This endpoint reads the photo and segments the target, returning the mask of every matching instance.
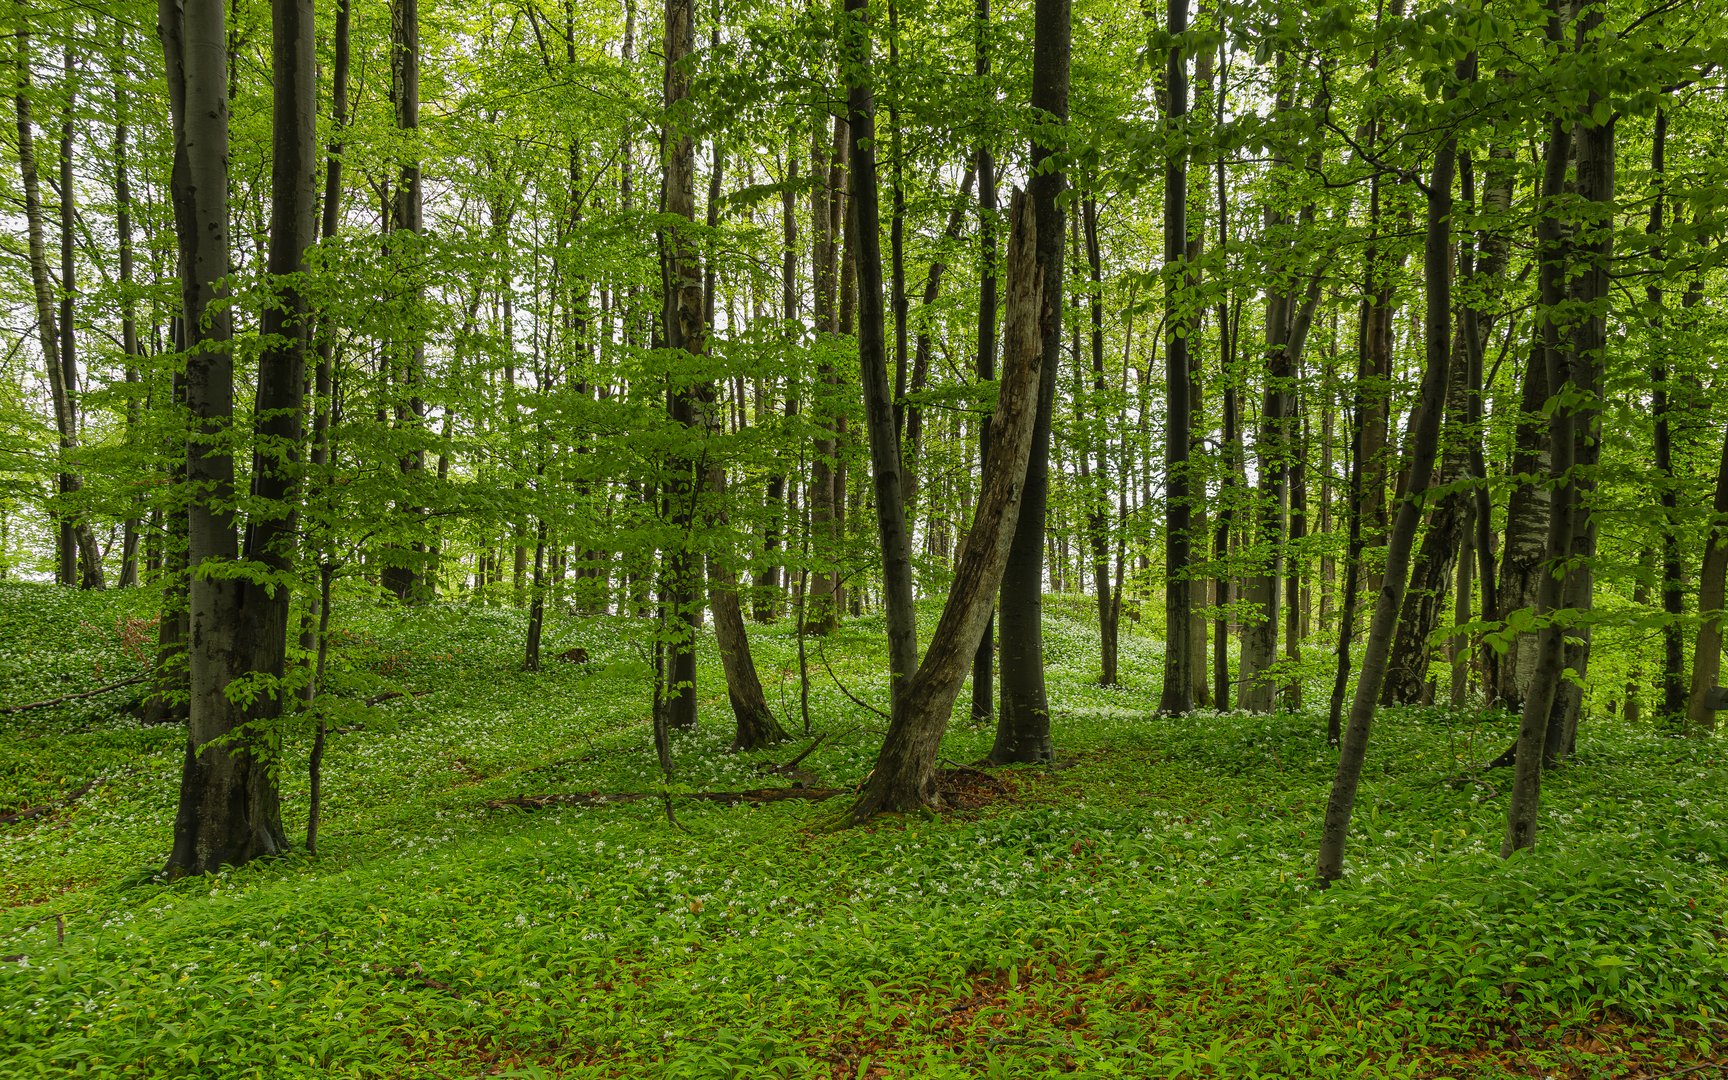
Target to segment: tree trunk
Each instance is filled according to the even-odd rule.
[[[1548,618],[1537,635],[1536,661],[1523,706],[1514,763],[1515,769],[1502,856],[1536,844],[1541,780],[1567,654],[1566,628],[1560,616],[1575,581],[1554,572],[1572,553],[1580,535],[1590,531],[1581,524],[1580,452],[1593,424],[1588,395],[1594,393],[1593,366],[1598,363],[1597,312],[1587,308],[1575,328],[1565,325],[1574,302],[1607,296],[1606,240],[1570,236],[1563,218],[1568,160],[1572,152],[1574,118],[1558,113],[1552,119],[1544,169],[1538,241],[1541,340],[1549,387],[1558,400],[1549,417],[1553,494],[1546,546],[1548,560],[1538,587],[1537,614]],[[1583,128],[1578,134],[1577,195],[1588,201],[1611,198],[1611,128]],[[1569,6],[1565,0],[1552,0],[1548,26],[1548,42],[1562,51]],[[1601,9],[1595,7],[1578,20],[1578,45],[1602,20]],[[1592,249],[1580,275],[1571,264],[1573,253]],[[1580,281],[1577,291],[1568,290],[1568,278]],[[1585,105],[1586,117],[1597,95],[1592,93]]]
[[[996,378],[997,246],[995,223],[998,201],[993,158],[987,144],[981,141],[976,152],[979,207],[980,276],[975,371],[980,383]],[[987,615],[972,665],[971,720],[980,726],[991,721],[995,710],[993,698],[995,649],[993,615]],[[975,73],[981,85],[987,81],[991,68],[988,40],[990,15],[989,0],[977,0],[976,15]],[[982,476],[989,467],[989,423],[979,425],[979,471]]]
[[[1165,433],[1165,575],[1166,641],[1159,713],[1181,716],[1193,710],[1192,592],[1187,581],[1193,572],[1189,460],[1192,431],[1192,403],[1190,395],[1189,340],[1193,328],[1183,314],[1189,308],[1184,294],[1187,283],[1187,153],[1185,146],[1188,106],[1188,79],[1179,36],[1188,28],[1189,0],[1167,0],[1167,29],[1171,39],[1166,58],[1167,130],[1171,138],[1164,169],[1163,269],[1166,313],[1165,381],[1167,402]]]
[[[78,553],[87,552],[86,563],[96,571],[95,585],[100,586],[100,566],[94,536],[88,524],[79,520],[68,503],[82,490],[82,476],[70,468],[70,456],[78,447],[75,359],[64,354],[65,338],[58,323],[46,249],[45,224],[35,152],[30,93],[31,67],[28,28],[32,17],[25,10],[23,26],[16,33],[16,87],[15,98],[20,168],[23,185],[28,254],[39,341],[58,433],[61,462],[57,483],[59,500],[55,510],[59,582],[64,585],[78,584]],[[62,220],[63,259],[69,256],[71,235],[68,223]],[[69,298],[58,316],[63,319],[70,314]],[[65,215],[71,212],[70,198],[62,198]],[[66,169],[70,167],[70,154],[62,151]]]
[[[1665,619],[1663,627],[1662,701],[1658,723],[1672,725],[1688,707],[1682,624],[1685,607],[1685,578],[1678,533],[1678,485],[1672,459],[1672,375],[1667,340],[1669,331],[1660,276],[1653,276],[1646,288],[1646,299],[1652,311],[1652,347],[1655,351],[1652,410],[1654,423],[1653,452],[1663,518],[1661,598]],[[1668,117],[1665,109],[1657,108],[1652,133],[1652,167],[1654,190],[1647,233],[1651,238],[1651,256],[1659,265],[1663,259],[1662,239],[1665,211],[1665,157]]]
[[[1041,332],[1053,317],[1037,256],[1037,216],[1029,199],[1017,193],[1010,215],[1013,221],[1008,257],[1009,292],[1004,329],[1005,372],[990,430],[991,455],[983,473],[982,494],[957,565],[944,610],[921,664],[894,702],[889,729],[874,768],[847,818],[862,823],[879,813],[942,806],[935,774],[942,736],[956,698],[990,615],[991,605],[1008,560],[1037,418],[1045,341]],[[888,405],[884,378],[876,388],[878,408]]]
[[[1342,875],[1344,849],[1379,692],[1386,673],[1386,665],[1421,512],[1421,501],[1436,459],[1450,365],[1452,192],[1456,147],[1455,134],[1447,133],[1436,150],[1429,184],[1423,271],[1427,305],[1424,322],[1425,362],[1417,415],[1412,426],[1410,479],[1389,540],[1385,579],[1377,600],[1325,817],[1317,870],[1318,883],[1324,888]]]
[[[1035,134],[1030,155],[1030,197],[1036,216],[1037,261],[1043,292],[1037,330],[1043,342],[1038,404],[1020,509],[1016,519],[1014,540],[1003,580],[1000,613],[1001,667],[1001,712],[990,760],[996,763],[1050,761],[1053,756],[1044,673],[1041,618],[1044,578],[1043,553],[1048,497],[1051,423],[1062,342],[1064,215],[1059,199],[1066,184],[1065,173],[1047,160],[1058,151]],[[1069,0],[1036,0],[1031,107],[1065,125],[1068,113],[1071,22]]]
[[[231,425],[233,410],[231,327],[215,284],[228,273],[226,41],[223,5],[217,0],[163,1],[161,23],[176,138],[173,190],[185,311],[188,402],[199,437],[189,445],[187,474],[193,491],[189,524],[191,692],[189,734],[169,874],[201,874],[285,849],[277,789],[267,751],[270,725],[283,708],[290,592],[276,583],[290,574],[297,527],[296,504],[306,337],[305,304],[297,280],[313,236],[316,90],[311,0],[272,0],[273,147],[269,270],[278,298],[264,313],[254,420],[253,505],[241,551],[230,509],[235,468],[222,443],[207,440]],[[237,578],[209,571],[236,556],[264,569],[264,574]],[[245,682],[249,693],[235,695],[230,685]]]
[[[865,22],[866,0],[846,0],[845,55],[858,64],[848,84],[848,124],[851,191],[848,201],[847,240],[858,287],[858,343],[871,459],[878,537],[881,547],[892,695],[897,701],[918,665],[916,610],[914,605],[910,538],[903,495],[899,433],[896,425],[893,390],[888,373],[875,152],[875,108],[869,72],[869,29]]]
[[[661,241],[664,276],[664,345],[697,357],[706,351],[705,299],[698,243],[691,227],[695,221],[695,152],[693,136],[672,126],[682,120],[676,109],[690,97],[689,73],[684,63],[695,43],[691,0],[672,0],[665,7],[664,68],[664,100],[669,116],[662,138],[665,216],[687,222],[662,229]],[[697,718],[695,638],[701,567],[691,545],[699,486],[706,477],[698,462],[684,455],[674,462],[664,501],[669,519],[678,536],[664,554],[663,595],[672,629],[671,654],[664,697],[666,725],[676,729],[694,728]],[[670,418],[690,431],[703,428],[704,412],[712,406],[712,390],[687,374],[673,375],[668,397]]]
[[[1716,728],[1716,701],[1710,700],[1719,684],[1725,613],[1728,602],[1728,507],[1728,432],[1725,433],[1712,504],[1712,511],[1700,575],[1699,598],[1700,623],[1695,642],[1690,690],[1686,704],[1686,716],[1689,727],[1695,734],[1708,734]]]

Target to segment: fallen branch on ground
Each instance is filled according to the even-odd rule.
[[[19,705],[0,708],[0,715],[10,715],[50,707],[72,701],[89,698],[144,681],[147,675],[138,675],[87,691],[65,695],[50,699]]]
[[[364,704],[370,708],[387,702],[407,697],[417,698],[428,696],[432,691],[419,691],[408,693],[401,691],[389,691],[377,694],[365,699]]]
[[[487,801],[487,809],[519,809],[531,811],[553,806],[600,806],[666,798],[709,802],[725,805],[758,804],[792,800],[819,801],[856,793],[851,788],[809,788],[790,787],[737,791],[670,793],[663,792],[565,793],[521,796]]]
[[[0,825],[7,825],[44,816],[56,810],[70,806],[103,782],[104,778],[97,776],[59,800],[33,807],[29,807],[9,815],[0,815]]]

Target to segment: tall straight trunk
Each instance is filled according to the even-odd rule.
[[[1287,477],[1287,553],[1285,560],[1283,616],[1283,657],[1290,669],[1283,691],[1284,707],[1292,712],[1298,710],[1302,703],[1300,668],[1305,600],[1308,583],[1308,561],[1305,548],[1307,532],[1307,479],[1306,458],[1309,433],[1300,397],[1293,395],[1294,415],[1303,419],[1291,424],[1291,444]],[[1299,364],[1293,364],[1293,370],[1297,385],[1301,385],[1303,376]]]
[[[858,292],[858,342],[875,500],[877,534],[881,549],[892,697],[899,700],[918,664],[917,638],[910,539],[905,517],[899,438],[887,361],[875,146],[875,106],[869,72],[869,31],[865,17],[868,0],[845,0],[844,53],[858,64],[848,86],[848,129],[851,189],[848,205],[846,241],[855,269]]]
[[[1228,291],[1222,286],[1215,307],[1219,347],[1221,463],[1215,531],[1212,541],[1214,605],[1217,611],[1213,627],[1213,698],[1216,709],[1230,708],[1232,682],[1229,655],[1233,574],[1230,550],[1239,501],[1237,496],[1246,486],[1241,474],[1235,357],[1238,341],[1230,314],[1232,305]],[[1214,155],[1213,169],[1216,181],[1217,248],[1226,250],[1229,243],[1229,201],[1226,154]],[[1212,116],[1214,123],[1223,124],[1228,93],[1228,64],[1219,64]]]
[[[837,439],[833,400],[837,380],[824,350],[819,349],[813,407],[817,431],[806,486],[815,556],[820,564],[810,576],[804,616],[807,632],[826,633],[835,627],[838,616],[837,577],[831,565],[839,543],[836,472]],[[816,180],[812,194],[813,316],[817,337],[839,333],[839,215],[842,208],[846,142],[844,117],[836,115],[831,120],[831,143],[824,145],[823,136],[830,132],[819,122],[812,148],[812,165]]]
[[[222,441],[209,441],[233,423],[231,325],[215,284],[229,272],[227,205],[228,121],[224,13],[220,0],[164,0],[159,14],[175,129],[174,201],[186,325],[188,402],[197,435],[188,446],[190,609],[190,722],[170,874],[206,873],[285,849],[276,784],[266,750],[270,724],[283,709],[289,594],[276,583],[292,573],[306,337],[305,302],[297,283],[313,236],[316,90],[311,0],[272,0],[273,141],[269,267],[276,300],[264,313],[255,407],[252,503],[242,547],[231,508],[235,466]],[[237,555],[266,572],[251,578],[210,572]],[[247,695],[231,692],[235,681],[249,683]]]
[[[1577,194],[1585,203],[1576,249],[1583,267],[1569,276],[1569,305],[1575,313],[1570,335],[1571,379],[1582,396],[1578,403],[1573,434],[1576,481],[1574,485],[1573,530],[1568,550],[1562,603],[1576,623],[1564,637],[1563,665],[1577,678],[1561,678],[1544,733],[1543,766],[1547,768],[1570,756],[1574,749],[1591,652],[1592,628],[1589,613],[1593,606],[1598,522],[1592,506],[1601,446],[1601,392],[1608,339],[1607,328],[1616,201],[1615,154],[1615,121],[1596,124],[1588,112],[1579,122],[1576,176]],[[1598,2],[1580,17],[1577,46],[1581,53],[1606,16]]]
[[[330,240],[339,228],[342,200],[342,162],[347,121],[351,58],[352,0],[337,0],[333,38],[330,128],[326,151],[318,230],[319,240]],[[308,501],[323,496],[321,510],[328,517],[334,517],[333,489],[327,471],[332,463],[331,429],[334,419],[337,386],[335,375],[335,336],[326,318],[320,317],[318,330],[313,335],[315,355],[311,407],[312,431],[309,458],[315,491],[307,492]],[[313,678],[309,679],[303,693],[305,704],[312,705],[320,683],[321,669],[317,666],[326,655],[331,581],[334,570],[331,553],[325,550],[320,568],[321,588],[305,614],[301,639],[302,652],[315,657]],[[321,752],[325,720],[320,716],[314,738]],[[315,850],[316,823],[308,825],[308,850]],[[315,787],[321,783],[316,767],[308,770]]]
[[[117,66],[113,72],[115,120],[113,142],[115,223],[117,238],[117,260],[122,352],[126,359],[124,376],[128,392],[125,415],[127,443],[135,441],[142,413],[142,402],[139,397],[141,378],[139,367],[142,351],[138,330],[131,186],[128,168],[129,132],[126,92]],[[140,500],[124,522],[119,587],[135,587],[139,582]]]
[[[668,220],[682,220],[662,230],[661,245],[664,282],[664,316],[662,328],[665,346],[697,357],[706,351],[705,299],[695,224],[695,147],[692,135],[673,126],[682,121],[678,108],[690,97],[690,76],[683,62],[695,47],[691,0],[673,0],[665,6],[664,41],[664,102],[668,117],[662,134],[663,211]],[[697,719],[695,638],[701,567],[691,545],[699,486],[705,478],[698,462],[685,454],[673,462],[664,500],[669,522],[679,537],[666,547],[661,584],[670,634],[670,658],[662,700],[666,727],[693,728]],[[691,431],[700,430],[703,409],[712,404],[712,389],[686,373],[673,375],[668,393],[668,410],[673,421]]]
[[[1110,437],[1096,426],[1103,417],[1089,410],[1095,457],[1085,527],[1090,554],[1101,641],[1100,685],[1112,686],[1117,684],[1119,623],[1110,583],[1109,472]],[[1089,284],[1087,300],[1090,319],[1091,392],[1094,411],[1102,407],[1105,397],[1104,344],[1101,249],[1098,233],[1098,214],[1095,196],[1089,194],[1081,204]],[[1084,473],[1088,463],[1083,453],[1080,464]]]
[[[420,108],[420,33],[419,0],[391,0],[391,75],[390,94],[397,132],[403,146],[389,213],[390,233],[407,233],[419,238],[423,233],[423,185],[417,145]],[[411,308],[404,340],[394,342],[395,422],[398,429],[413,429],[417,435],[425,417],[425,406],[420,394],[424,371],[425,334],[422,328],[420,272],[417,266],[408,270],[407,300]],[[418,602],[433,598],[424,544],[416,541],[413,553],[396,552],[382,575],[383,584],[405,602]],[[399,467],[407,484],[415,485],[415,476],[425,470],[425,450],[418,446],[401,457]],[[423,515],[422,509],[403,502],[400,510],[412,519]],[[422,258],[417,247],[410,247],[411,257],[417,264]]]
[[[975,370],[979,382],[994,380],[996,374],[997,254],[996,228],[997,196],[994,162],[987,144],[980,142],[976,153],[978,174],[980,273]],[[995,708],[993,698],[995,645],[993,614],[987,614],[972,664],[971,693],[971,720],[981,726],[991,720]],[[982,85],[989,78],[991,65],[987,42],[990,17],[989,0],[977,0],[975,25],[976,39],[975,74]],[[979,426],[979,469],[981,476],[988,469],[990,450],[988,423]]]
[[[74,441],[77,436],[78,369],[75,312],[77,292],[76,240],[77,220],[74,170],[75,53],[69,48],[63,52],[63,80],[66,87],[59,150],[60,196],[60,304],[61,362],[67,397],[72,409]],[[82,589],[102,589],[104,585],[100,548],[88,523],[81,521],[69,525],[71,541],[69,548],[76,558],[73,576]]]
[[[1555,615],[1565,607],[1568,581],[1558,570],[1573,549],[1579,516],[1579,456],[1581,437],[1591,424],[1579,398],[1566,399],[1591,388],[1588,367],[1596,358],[1579,354],[1580,337],[1567,325],[1569,301],[1568,279],[1574,275],[1574,250],[1588,243],[1574,237],[1562,215],[1568,213],[1567,196],[1593,197],[1584,158],[1596,156],[1585,145],[1601,138],[1587,130],[1579,133],[1576,192],[1567,183],[1568,160],[1573,154],[1575,118],[1558,112],[1552,117],[1545,157],[1537,240],[1540,297],[1539,322],[1543,357],[1550,393],[1560,399],[1547,417],[1550,434],[1550,479],[1554,488],[1546,541],[1547,562],[1537,590],[1537,614],[1550,618],[1538,633],[1535,660],[1522,710],[1514,762],[1515,770],[1501,855],[1535,846],[1545,746],[1565,663],[1567,629]],[[1548,27],[1549,44],[1562,52],[1570,8],[1568,0],[1551,0]],[[1597,7],[1577,21],[1580,40],[1591,24],[1600,26],[1601,12]],[[1585,268],[1584,276],[1603,275],[1605,284],[1606,266]]]
[[[1700,574],[1699,595],[1700,622],[1695,640],[1690,688],[1686,703],[1686,719],[1692,733],[1702,735],[1715,731],[1717,707],[1721,704],[1718,693],[1725,618],[1728,614],[1728,533],[1728,432],[1725,432],[1712,503],[1712,512]]]
[[[1665,618],[1662,629],[1663,645],[1661,723],[1672,724],[1688,707],[1682,624],[1685,607],[1685,584],[1678,532],[1678,486],[1672,459],[1672,373],[1667,343],[1668,330],[1661,277],[1653,275],[1646,287],[1646,300],[1653,314],[1654,381],[1652,407],[1654,424],[1653,453],[1663,517],[1661,576],[1661,603]],[[1665,205],[1667,110],[1659,108],[1655,115],[1652,136],[1652,171],[1655,189],[1646,233],[1651,239],[1651,258],[1658,264],[1662,263]]]
[[[916,466],[921,456],[924,422],[923,409],[913,401],[904,400],[907,390],[914,396],[926,390],[934,342],[933,320],[926,320],[918,331],[907,389],[896,390],[896,425],[903,433],[903,464],[905,499],[908,517],[914,513],[920,493],[920,475]],[[947,219],[938,250],[957,242],[965,217],[966,201],[970,196],[976,173],[974,165],[969,161],[963,175],[957,199]],[[947,267],[940,255],[931,262],[922,293],[922,310],[929,312],[936,303]]]
[[[786,497],[787,473],[778,463],[766,486],[767,512],[764,528],[762,563],[755,575],[754,617],[759,622],[772,622],[781,609],[782,568],[775,553],[781,549],[789,517]],[[793,188],[797,179],[797,156],[795,140],[788,140],[787,170],[781,205],[782,215],[781,314],[783,336],[790,351],[799,310],[796,198]],[[789,381],[785,405],[785,416],[789,421],[798,414],[799,389]]]
[[[1042,343],[1038,404],[1020,509],[1016,519],[1014,540],[1003,580],[1000,610],[1001,668],[1001,707],[996,738],[989,756],[994,763],[1050,761],[1053,757],[1044,669],[1041,618],[1044,581],[1043,549],[1048,505],[1051,424],[1062,343],[1064,213],[1059,199],[1067,181],[1059,162],[1049,160],[1060,148],[1046,142],[1042,126],[1031,142],[1029,191],[1036,221],[1037,262],[1043,291],[1038,329]],[[1071,25],[1070,0],[1035,0],[1031,109],[1065,125],[1068,114]]]
[[[69,456],[78,448],[78,437],[75,366],[68,364],[59,320],[69,309],[57,314],[46,248],[44,216],[36,158],[31,103],[31,56],[27,29],[33,20],[25,0],[18,1],[23,26],[16,32],[15,100],[19,160],[23,186],[29,266],[42,360],[47,375],[62,459],[56,485],[60,499],[53,513],[56,520],[58,579],[63,586],[77,584],[79,551],[88,550],[87,564],[101,570],[93,533],[88,524],[80,521],[68,504],[82,489],[82,477],[70,468]],[[62,237],[68,244],[70,235],[62,221]],[[69,169],[70,155],[62,154]],[[74,377],[66,377],[70,366]],[[62,202],[70,210],[69,199]]]
[[[1317,881],[1323,888],[1342,875],[1345,844],[1373,720],[1421,514],[1421,502],[1436,460],[1450,365],[1452,188],[1455,168],[1456,136],[1448,131],[1436,149],[1428,189],[1423,271],[1427,306],[1424,321],[1425,362],[1417,414],[1412,425],[1410,477],[1389,539],[1385,581],[1376,603],[1325,816],[1317,868]]]
[[[1009,560],[1037,418],[1045,341],[1041,332],[1053,317],[1037,256],[1037,216],[1030,200],[1017,194],[1010,214],[1013,224],[1007,261],[1009,290],[1004,325],[1005,371],[990,427],[991,456],[985,467],[977,510],[961,551],[944,609],[923,659],[904,690],[894,697],[889,729],[874,767],[847,818],[860,823],[882,812],[914,810],[943,805],[935,777],[941,742],[949,716],[990,616],[992,602]],[[874,386],[877,411],[889,410],[884,378]]]
[[[1171,137],[1164,172],[1164,279],[1166,310],[1165,382],[1167,399],[1164,458],[1166,490],[1165,509],[1165,575],[1166,641],[1159,712],[1179,716],[1193,710],[1192,592],[1187,581],[1193,572],[1189,461],[1193,407],[1190,395],[1189,340],[1193,328],[1181,314],[1188,306],[1183,295],[1187,281],[1187,160],[1184,142],[1188,109],[1188,80],[1179,37],[1188,30],[1189,0],[1167,0],[1167,31],[1172,36],[1166,62],[1167,128]]]

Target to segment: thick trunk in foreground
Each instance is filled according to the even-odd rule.
[[[316,91],[311,0],[272,0],[272,73],[274,117],[269,268],[278,301],[265,312],[255,405],[252,508],[241,551],[231,510],[234,461],[218,444],[199,439],[189,443],[187,476],[193,493],[189,523],[191,716],[169,874],[205,873],[285,849],[278,794],[267,754],[268,728],[284,706],[289,596],[261,577],[227,577],[207,571],[238,556],[262,568],[272,584],[289,575],[297,525],[295,511],[306,339],[305,303],[295,282],[313,237]],[[224,10],[219,0],[163,1],[160,14],[175,130],[174,200],[186,325],[188,402],[198,434],[214,435],[232,424],[234,391],[230,325],[215,284],[229,272],[227,197],[228,128]],[[244,696],[232,693],[235,682],[250,683]]]

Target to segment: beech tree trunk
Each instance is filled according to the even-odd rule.
[[[278,299],[264,314],[255,407],[252,505],[242,551],[230,502],[234,483],[234,461],[214,437],[232,423],[234,390],[230,321],[215,284],[228,273],[227,170],[228,135],[226,34],[221,0],[163,0],[159,15],[175,129],[174,204],[185,312],[188,402],[198,436],[188,446],[190,606],[190,721],[170,875],[205,873],[285,849],[278,794],[267,752],[269,726],[284,706],[289,594],[274,583],[290,573],[296,530],[296,480],[304,389],[305,303],[295,282],[313,237],[316,91],[311,0],[272,0],[273,147],[269,268]],[[237,557],[262,567],[265,574],[242,577],[211,573],[212,565]],[[235,682],[249,682],[247,694],[233,694]]]
[[[1166,642],[1159,712],[1169,715],[1184,715],[1193,710],[1192,592],[1188,580],[1193,570],[1189,462],[1192,421],[1189,360],[1190,319],[1185,318],[1187,271],[1187,163],[1184,145],[1188,108],[1187,72],[1179,38],[1188,27],[1188,0],[1167,0],[1167,29],[1172,38],[1166,60],[1167,126],[1172,146],[1166,153],[1164,184],[1164,243],[1166,419],[1165,432],[1165,586]]]
[[[1712,512],[1700,576],[1699,596],[1700,624],[1695,640],[1690,688],[1686,704],[1686,716],[1689,727],[1696,734],[1708,734],[1716,728],[1714,692],[1719,685],[1725,619],[1728,606],[1728,498],[1728,432],[1725,433],[1712,504]]]
[[[995,222],[998,203],[994,162],[987,144],[980,142],[976,152],[979,207],[980,278],[975,371],[980,382],[996,379],[996,336],[998,283],[997,244]],[[990,722],[996,709],[993,700],[995,647],[993,613],[988,614],[973,658],[971,686],[971,720],[978,725]],[[989,0],[977,0],[976,21],[975,73],[981,84],[989,77],[991,66],[988,41],[990,15]],[[990,454],[989,423],[979,425],[979,469],[981,476],[988,468]]]
[[[1030,199],[1017,193],[1010,213],[1013,223],[1007,262],[1008,297],[1004,330],[1005,372],[990,427],[991,456],[984,469],[979,504],[961,551],[943,613],[921,663],[893,704],[890,725],[875,766],[846,818],[858,824],[880,813],[942,807],[935,776],[941,741],[954,703],[990,617],[991,605],[1009,558],[1037,418],[1045,343],[1040,330],[1052,318],[1037,249],[1037,217]],[[877,409],[892,404],[882,394],[886,381],[875,387]]]
[[[34,125],[30,100],[31,68],[28,27],[31,17],[25,10],[23,26],[15,33],[16,88],[14,97],[26,223],[28,258],[42,360],[47,373],[62,462],[57,480],[59,500],[55,509],[59,584],[77,585],[80,552],[88,569],[83,583],[88,587],[101,586],[100,557],[90,525],[80,520],[69,504],[82,489],[82,476],[70,468],[69,458],[78,448],[76,359],[65,351],[73,337],[60,324],[72,314],[69,296],[57,313],[46,248],[45,223],[34,144]],[[72,210],[70,199],[62,198],[62,260],[70,259],[72,236],[68,220]],[[70,169],[70,155],[62,148],[63,167]]]
[[[1427,305],[1424,322],[1425,360],[1417,415],[1412,426],[1410,478],[1389,539],[1385,579],[1377,599],[1326,812],[1317,867],[1317,882],[1323,888],[1342,875],[1345,845],[1376,706],[1404,588],[1421,511],[1421,501],[1436,459],[1450,366],[1452,193],[1456,147],[1455,136],[1447,133],[1436,150],[1429,183],[1423,271]]]
[[[1066,184],[1065,173],[1047,162],[1059,150],[1035,136],[1031,147],[1029,196],[1035,210],[1037,257],[1043,295],[1037,329],[1043,343],[1038,404],[1026,474],[1023,504],[1016,519],[1014,541],[1002,585],[1000,616],[1001,665],[1001,707],[995,741],[989,756],[993,763],[1050,761],[1054,756],[1045,683],[1041,623],[1051,424],[1062,343],[1064,213],[1058,200]],[[1068,113],[1071,22],[1069,0],[1037,0],[1035,7],[1031,107],[1065,124]]]

